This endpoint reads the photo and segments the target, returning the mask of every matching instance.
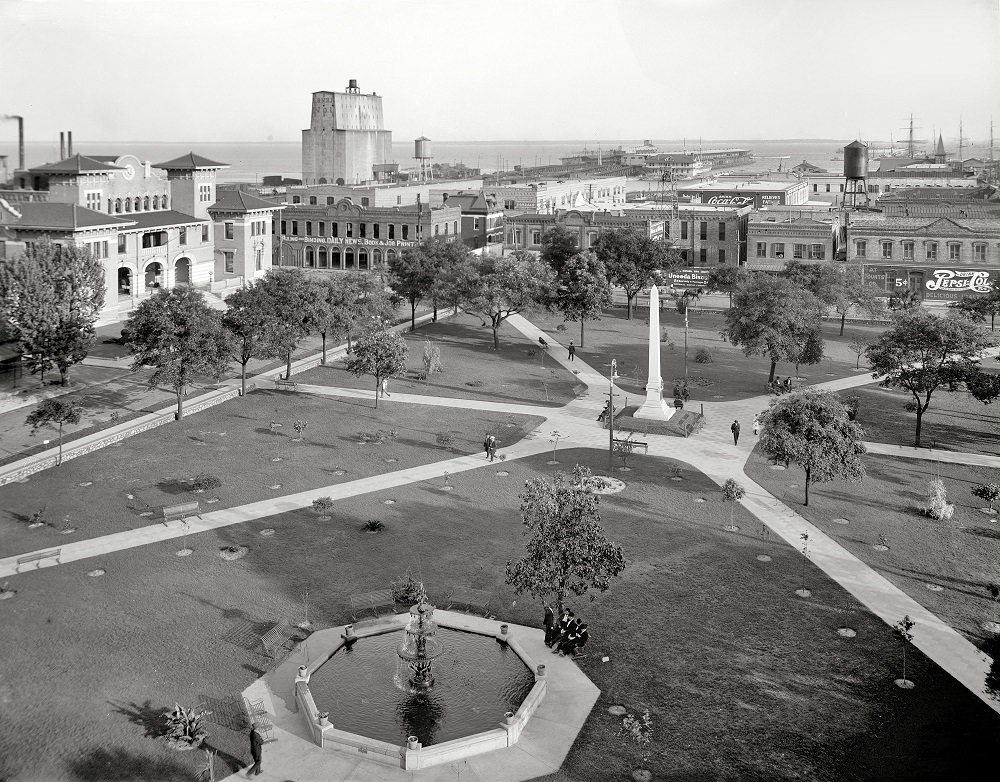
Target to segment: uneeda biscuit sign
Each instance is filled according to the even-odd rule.
[[[706,286],[710,272],[708,268],[684,268],[671,270],[666,273],[667,282],[674,288],[702,288]]]

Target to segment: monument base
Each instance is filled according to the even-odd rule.
[[[632,417],[636,419],[648,419],[664,421],[668,420],[675,414],[675,408],[667,403],[667,401],[662,399],[647,399],[640,408],[633,413]]]

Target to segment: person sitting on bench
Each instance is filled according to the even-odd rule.
[[[560,656],[572,656],[576,654],[578,650],[583,648],[589,639],[589,630],[586,624],[581,622],[575,632],[568,637],[559,645],[558,649]]]
[[[578,631],[582,621],[572,615],[570,611],[570,620],[560,628],[560,631],[553,640],[551,645],[553,653],[558,652],[561,645],[570,638],[575,636]]]
[[[547,645],[554,648],[566,634],[573,621],[573,612],[564,607],[562,612],[547,642]]]

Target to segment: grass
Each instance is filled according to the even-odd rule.
[[[748,398],[765,393],[770,363],[763,356],[746,357],[740,349],[723,340],[718,332],[725,326],[722,312],[705,311],[689,315],[688,354],[688,374],[691,399],[699,401],[729,401]],[[642,397],[647,376],[649,329],[646,310],[635,310],[631,320],[626,319],[624,309],[607,310],[599,321],[587,321],[585,329],[585,347],[577,347],[577,355],[603,374],[610,373],[612,358],[616,359],[620,379],[615,383],[627,393]],[[840,325],[824,322],[823,327],[827,357],[817,366],[800,366],[796,387],[858,374],[855,356],[847,346],[855,334],[875,335],[878,329],[860,326],[846,330],[844,337],[836,336]],[[661,311],[661,333],[666,330],[672,345],[665,341],[661,345],[661,375],[664,381],[666,395],[671,395],[674,383],[684,380],[684,339],[683,316],[668,308]],[[563,333],[556,329],[563,322],[560,316],[541,313],[530,317],[535,324],[567,345],[570,339],[579,344],[579,323],[568,322]],[[711,363],[699,364],[693,359],[699,347],[707,349],[712,355]],[[778,363],[775,374],[784,377],[795,373],[795,364]]]
[[[456,586],[491,590],[504,620],[539,626],[541,608],[503,585],[503,563],[524,551],[517,496],[528,478],[550,474],[549,453],[451,476],[454,492],[442,492],[436,480],[336,502],[331,522],[320,522],[310,508],[190,537],[191,557],[177,559],[175,540],[25,574],[17,579],[18,596],[1,604],[6,632],[0,635],[0,704],[11,715],[0,735],[0,777],[31,779],[187,779],[202,758],[171,753],[156,736],[161,710],[204,702],[217,711],[208,726],[209,741],[229,771],[248,761],[245,736],[223,725],[226,701],[258,677],[268,662],[249,647],[253,634],[279,620],[302,621],[309,592],[309,618],[321,627],[348,621],[349,594],[386,587],[409,568],[436,600]],[[608,592],[572,602],[591,629],[590,655],[579,662],[603,692],[557,779],[585,782],[625,777],[639,763],[614,734],[620,721],[606,712],[611,704],[652,711],[655,734],[650,767],[659,779],[937,779],[989,762],[1000,718],[916,652],[907,671],[918,687],[906,693],[891,685],[900,665],[900,648],[884,624],[856,606],[850,621],[859,637],[845,640],[836,635],[846,594],[808,563],[805,577],[814,598],[798,599],[801,558],[793,549],[759,535],[750,515],[736,507],[737,534],[723,531],[730,514],[713,482],[682,465],[680,482],[669,481],[668,461],[636,457],[623,493],[601,497],[602,516],[609,535],[624,547],[629,567]],[[603,474],[603,453],[559,450],[560,469],[587,462]],[[224,562],[216,552],[228,545],[245,545],[249,554],[236,562]],[[360,525],[370,518],[386,522],[382,534],[366,535]],[[343,453],[362,459],[365,447],[350,445]],[[108,570],[103,578],[86,577],[95,566]],[[264,527],[277,529],[272,538],[259,536]]]
[[[120,448],[105,448],[30,477],[28,483],[12,483],[0,488],[0,557],[157,523],[160,507],[199,498],[203,511],[216,510],[472,453],[478,453],[486,431],[500,431],[504,447],[514,444],[541,422],[540,418],[467,410],[384,403],[377,410],[366,400],[339,399],[261,390],[127,439]],[[222,479],[222,487],[199,494],[190,494],[191,486],[181,481],[205,472]],[[397,437],[380,445],[357,446],[361,434],[396,429]],[[21,521],[44,505],[52,526],[30,529]],[[294,442],[293,421],[300,419],[309,422],[302,442]],[[67,516],[77,531],[69,536],[58,532]],[[274,434],[269,427],[273,419],[283,424]],[[448,434],[447,445],[437,442],[440,434]]]
[[[998,471],[993,469],[871,455],[864,457],[868,476],[860,483],[837,482],[812,485],[809,507],[802,506],[804,473],[794,465],[781,472],[770,470],[768,461],[756,448],[747,465],[746,474],[810,521],[845,548],[978,645],[989,635],[980,627],[984,621],[997,621],[997,607],[986,590],[987,584],[1000,582],[1000,528],[978,509],[987,504],[970,493],[975,484],[998,480]],[[920,513],[926,495],[928,482],[938,476],[945,482],[949,501],[957,506],[951,521],[937,521]],[[881,533],[887,537],[889,552],[878,552],[873,548]],[[928,582],[945,586],[944,592],[932,592],[926,588]],[[831,522],[834,518],[848,518],[849,526]]]
[[[500,329],[500,349],[494,352],[491,329],[480,327],[480,318],[462,314],[455,317],[419,326],[417,331],[403,333],[409,349],[406,376],[392,379],[389,388],[390,394],[396,392],[493,401],[556,406],[565,404],[584,388],[573,376],[536,343],[532,343],[506,323]],[[296,374],[295,379],[301,382],[341,387],[374,389],[374,380],[370,376],[356,377],[346,371],[341,360]],[[423,350],[426,343],[440,348],[443,370],[422,381],[416,375],[423,371]]]

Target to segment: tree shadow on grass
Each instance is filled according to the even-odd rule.
[[[967,527],[962,530],[966,534],[994,540],[1000,540],[1000,529],[983,527]]]
[[[74,779],[97,782],[113,782],[118,780],[132,782],[146,781],[154,782],[190,782],[192,775],[191,767],[176,761],[160,759],[136,753],[117,747],[94,747],[81,756],[67,763],[68,770]]]
[[[163,715],[171,709],[164,707],[153,707],[148,698],[142,705],[134,702],[127,704],[108,701],[116,712],[124,716],[133,724],[143,728],[145,737],[150,738],[159,738],[166,735],[166,726]]]

